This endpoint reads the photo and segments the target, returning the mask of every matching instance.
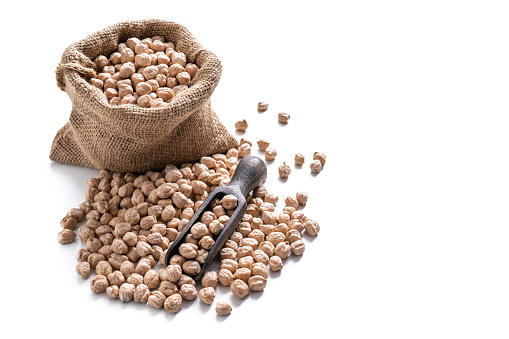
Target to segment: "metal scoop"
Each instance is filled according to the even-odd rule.
[[[226,195],[234,195],[237,199],[237,206],[229,220],[223,229],[218,235],[203,264],[199,273],[192,277],[198,281],[200,280],[210,264],[220,251],[240,223],[247,208],[246,197],[251,191],[262,183],[267,174],[267,169],[263,160],[255,156],[249,156],[240,160],[231,181],[229,185],[216,187],[207,198],[177,237],[166,253],[165,262],[168,266],[172,256],[179,253],[179,247],[185,240],[185,236],[189,233],[192,226],[201,219],[202,215],[205,211],[211,211],[210,204],[214,198],[221,198]]]

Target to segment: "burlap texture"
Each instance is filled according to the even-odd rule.
[[[69,120],[57,133],[50,150],[50,159],[58,162],[120,172],[143,172],[160,169],[171,163],[176,164],[198,160],[202,156],[225,151],[239,144],[221,123],[211,107],[210,98],[220,79],[222,68],[221,63],[215,54],[204,48],[186,28],[179,24],[161,20],[151,19],[136,21],[124,21],[92,34],[66,48],[56,72],[58,86],[69,95],[72,102],[72,109]],[[88,83],[88,79],[96,74],[95,57],[102,54],[108,56],[116,50],[118,44],[133,36],[141,39],[158,35],[175,44],[175,49],[186,54],[188,61],[196,63],[200,69],[191,84],[190,89],[178,94],[166,108],[143,108],[136,105],[125,105],[113,106],[109,104],[103,92]]]

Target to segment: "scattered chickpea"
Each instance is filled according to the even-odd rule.
[[[283,266],[282,260],[279,256],[275,255],[270,258],[269,263],[270,269],[273,271],[278,271],[282,270]]]
[[[232,308],[228,302],[225,302],[221,301],[216,304],[216,308],[215,309],[217,314],[223,316],[225,316],[231,313],[232,309]]]
[[[259,101],[257,107],[259,112],[263,112],[267,110],[269,105],[267,102],[263,101],[260,102]]]
[[[278,114],[278,120],[279,122],[284,124],[288,123],[289,118],[290,120],[290,115],[287,113],[282,112]]]
[[[265,149],[265,159],[269,161],[271,161],[275,159],[277,155],[277,151],[273,148],[269,147]]]
[[[91,289],[93,293],[102,293],[106,291],[106,289],[109,285],[108,281],[106,277],[102,275],[97,275],[91,280],[90,285],[90,289]]]
[[[290,175],[291,171],[290,165],[289,167],[284,161],[283,164],[278,167],[279,175],[282,178],[286,178]]]
[[[235,124],[235,126],[236,130],[241,131],[246,131],[248,127],[248,124],[246,120],[244,118],[243,120],[237,121]]]
[[[200,299],[204,304],[211,305],[213,302],[215,298],[215,292],[214,288],[210,287],[205,287],[200,290],[198,294]]]
[[[295,156],[294,160],[296,165],[301,166],[305,161],[305,156],[300,153],[296,153]]]
[[[179,292],[183,299],[188,300],[194,300],[196,297],[198,293],[195,287],[191,284],[184,284],[180,287],[180,291]]]
[[[116,285],[111,285],[113,286],[108,286],[106,289],[106,293],[109,298],[112,299],[117,299],[119,295],[119,287]]]
[[[152,292],[151,292],[148,298],[147,303],[149,306],[160,309],[161,308],[162,308],[165,301],[166,301],[166,297],[162,292],[158,291],[154,291]]]
[[[324,166],[326,161],[326,157],[324,153],[322,152],[315,152],[313,155],[313,160],[319,160],[322,166]]]
[[[247,284],[243,281],[239,279],[237,279],[233,281],[233,282],[230,286],[231,291],[236,297],[241,299],[246,297],[249,293],[249,288]]]
[[[308,198],[308,194],[304,192],[297,192],[296,195],[296,199],[299,205],[305,205],[307,202]]]
[[[173,313],[177,313],[179,310],[182,303],[182,296],[179,294],[175,294],[171,295],[166,299],[164,303],[164,307],[168,312]]]
[[[322,169],[322,165],[320,161],[321,160],[313,160],[310,165],[310,168],[313,173],[319,173]]]
[[[76,235],[76,233],[71,230],[67,229],[64,229],[58,233],[58,242],[62,244],[68,244],[74,242]]]
[[[90,265],[88,262],[84,261],[82,262],[78,262],[78,264],[76,266],[76,273],[81,277],[84,279],[88,279],[90,276],[91,271],[90,269]]]

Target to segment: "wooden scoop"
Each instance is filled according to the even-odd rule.
[[[169,265],[172,256],[179,253],[179,247],[185,240],[185,236],[189,233],[192,226],[201,219],[202,215],[205,211],[211,211],[210,204],[214,198],[221,198],[226,195],[234,195],[237,199],[237,207],[223,229],[218,235],[203,264],[199,273],[192,277],[197,281],[201,280],[209,265],[218,254],[239,224],[247,208],[246,197],[252,190],[261,184],[266,177],[267,173],[267,169],[263,160],[255,156],[249,156],[240,160],[231,181],[229,185],[216,187],[207,198],[177,237],[168,250],[165,259],[166,265]]]

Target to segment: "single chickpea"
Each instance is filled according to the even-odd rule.
[[[267,267],[267,265],[262,263],[254,263],[251,267],[251,275],[254,276],[258,275],[263,277],[267,279],[269,275]]]
[[[184,72],[185,72],[185,68],[181,65],[177,63],[175,63],[168,67],[170,68],[168,69],[170,77],[176,77],[179,73]]]
[[[168,281],[175,283],[182,277],[182,270],[181,266],[175,264],[171,264],[166,268],[167,278],[168,276]]]
[[[136,286],[143,284],[143,277],[141,274],[137,273],[134,273],[130,275],[126,280],[127,283],[132,284]]]
[[[161,281],[161,282],[160,286],[158,290],[163,293],[166,297],[170,296],[170,295],[178,293],[178,287],[175,283],[168,281]]]
[[[322,165],[320,161],[321,160],[313,160],[310,165],[310,168],[313,173],[319,173],[322,169]]]
[[[95,63],[98,69],[103,69],[104,67],[109,65],[110,63],[107,57],[103,55],[98,55],[94,60]]]
[[[288,123],[289,118],[290,120],[290,115],[287,113],[282,112],[278,114],[278,120],[279,122],[284,124]]]
[[[300,153],[296,153],[295,156],[294,160],[296,165],[301,166],[305,161],[305,156]]]
[[[262,291],[266,286],[267,280],[266,278],[262,276],[255,275],[251,277],[250,277],[247,282],[250,290],[253,291]]]
[[[140,284],[135,287],[134,291],[133,296],[134,301],[138,303],[144,303],[144,304],[148,302],[148,299],[151,293],[149,287],[144,284]]]
[[[158,73],[158,68],[154,66],[149,66],[144,69],[142,74],[146,80],[154,79]]]
[[[68,244],[74,242],[75,236],[76,238],[76,233],[73,231],[68,229],[64,229],[58,233],[58,242],[62,244]]]
[[[215,298],[215,292],[214,288],[210,287],[205,287],[200,290],[198,294],[200,299],[203,303],[207,305],[211,305],[213,302]]]
[[[230,270],[226,269],[220,269],[218,275],[218,281],[221,285],[226,286],[228,286],[232,284],[235,278],[234,279],[234,275]]]
[[[209,271],[205,272],[201,280],[201,283],[204,288],[208,287],[215,288],[216,288],[218,281],[218,277],[216,272],[214,271]]]
[[[134,62],[135,58],[135,53],[129,48],[127,47],[120,52],[121,56],[121,63],[124,64],[132,62]]]
[[[89,81],[90,84],[95,87],[101,89],[103,89],[104,83],[103,81],[96,78],[91,78]]]
[[[238,150],[239,152],[239,157],[246,157],[250,155],[251,153],[251,145],[247,144],[249,143],[245,143],[240,145]]]
[[[324,153],[322,152],[315,152],[313,155],[313,160],[319,160],[323,168],[323,165],[324,167],[326,161],[326,157]]]
[[[106,277],[102,275],[97,275],[91,280],[90,285],[90,289],[91,289],[93,293],[102,293],[106,291],[106,289],[109,285],[108,281]]]
[[[304,224],[304,227],[306,231],[309,235],[314,236],[320,231],[320,227],[318,223],[316,221],[309,219],[307,219]]]
[[[132,38],[127,39],[126,43],[125,43],[131,50],[135,50],[136,45],[141,42],[138,38],[134,37]]]
[[[178,82],[176,78],[174,77],[172,77],[168,75],[167,77],[167,81],[166,86],[170,88],[174,88],[174,87],[178,86]]]
[[[273,148],[269,147],[265,149],[265,158],[267,161],[271,161],[275,159],[277,155],[277,151]]]
[[[290,165],[289,167],[284,161],[283,164],[278,167],[279,176],[282,178],[286,178],[290,175],[291,171]]]
[[[112,65],[120,64],[121,62],[121,53],[117,52],[115,52],[111,54],[109,60]]]
[[[141,95],[137,101],[137,104],[141,107],[147,108],[150,107],[152,100],[152,99],[149,95],[145,94],[147,95]]]
[[[164,42],[158,39],[153,39],[152,46],[151,44],[151,49],[152,49],[156,52],[160,52],[165,50]]]
[[[223,301],[216,303],[216,307],[215,309],[217,314],[223,316],[229,315],[231,313],[232,309],[232,308],[228,302],[221,302]]]
[[[159,98],[164,99],[162,100],[166,102],[170,100],[175,96],[173,95],[175,95],[172,89],[167,87],[157,88],[156,92]]]
[[[117,299],[119,294],[119,287],[116,285],[111,285],[113,286],[108,286],[106,289],[106,293],[109,298],[112,299]]]
[[[258,148],[262,151],[264,151],[269,147],[270,143],[269,141],[265,139],[262,139],[257,142],[258,146]]]
[[[135,45],[135,52],[136,54],[149,53],[149,48],[145,43],[141,42]]]
[[[299,205],[305,205],[307,202],[308,198],[308,194],[304,192],[297,192],[296,195],[296,199]]]
[[[232,292],[236,297],[241,299],[246,297],[249,293],[249,288],[247,284],[243,281],[239,279],[235,279],[231,285],[230,284],[230,288]]]
[[[182,264],[182,269],[186,274],[191,275],[195,275],[199,273],[200,273],[201,269],[200,263],[196,261],[190,260],[187,261]]]
[[[276,255],[275,255],[271,257],[269,261],[269,266],[272,271],[278,271],[282,270],[283,266],[283,263],[281,258]]]
[[[172,54],[171,59],[173,64],[179,64],[183,67],[185,66],[187,61],[186,57],[184,53],[182,53],[176,52]]]
[[[221,200],[221,205],[227,210],[235,209],[237,206],[237,198],[233,195],[225,195]]]
[[[235,124],[235,126],[236,130],[240,131],[244,131],[248,128],[248,124],[246,120],[244,118],[243,120],[237,121]]]
[[[120,77],[121,77],[125,79],[129,78],[134,74],[136,73],[136,69],[133,63],[132,62],[128,62],[123,64],[119,71]]]
[[[91,271],[89,262],[84,261],[82,262],[78,262],[78,264],[76,266],[76,273],[81,277],[84,279],[88,279],[90,276]]]
[[[176,78],[180,85],[184,85],[189,86],[191,83],[191,78],[189,74],[185,71],[181,72],[176,75]]]
[[[147,94],[151,93],[152,89],[152,87],[149,83],[145,82],[139,82],[136,86],[136,93],[137,93],[141,96],[147,95]]]
[[[158,291],[154,291],[152,292],[151,292],[148,298],[147,303],[149,306],[160,309],[161,308],[162,308],[164,303],[166,299],[166,297],[162,292]]]
[[[117,285],[115,286],[120,286],[125,282],[125,278],[121,272],[119,271],[116,271],[109,273],[107,276],[110,286]]]
[[[263,112],[267,110],[269,105],[267,102],[263,101],[260,102],[259,101],[257,107],[259,112]]]
[[[186,72],[190,75],[191,79],[193,79],[196,75],[198,73],[199,69],[196,64],[188,63],[185,67]]]
[[[112,271],[113,270],[111,264],[107,261],[104,260],[99,262],[98,263],[95,268],[97,274],[99,275],[103,275],[107,277]]]
[[[164,303],[164,307],[168,312],[173,313],[177,313],[179,310],[182,303],[182,296],[179,294],[175,294],[171,295],[166,299]]]
[[[194,300],[196,297],[198,293],[194,285],[190,284],[183,284],[180,288],[179,294],[181,295],[183,299],[188,300]]]
[[[291,244],[291,252],[295,255],[301,255],[304,253],[305,249],[305,245],[303,241],[301,240],[297,240]]]

